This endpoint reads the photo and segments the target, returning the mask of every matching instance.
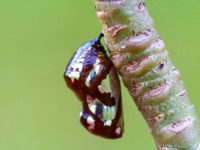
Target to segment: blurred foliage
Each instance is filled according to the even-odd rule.
[[[75,96],[65,85],[63,78],[63,73],[66,64],[73,53],[78,47],[87,41],[97,36],[101,30],[98,20],[97,20],[92,0],[81,1],[57,0],[15,0],[9,1],[1,0],[0,3],[0,66],[1,70],[0,77],[0,145],[0,150],[87,150],[102,150],[106,149],[113,150],[131,149],[138,150],[153,150],[155,147],[149,130],[144,120],[134,104],[132,98],[128,95],[127,90],[123,87],[123,99],[125,122],[125,133],[123,138],[115,141],[102,139],[89,134],[79,123],[79,118],[80,104]],[[200,27],[200,1],[196,0],[185,1],[181,0],[163,0],[151,1],[147,1],[150,12],[156,23],[156,27],[165,41],[172,59],[176,66],[180,69],[191,99],[200,115],[200,103],[198,95],[200,82],[199,78],[200,74],[200,48],[199,43]]]

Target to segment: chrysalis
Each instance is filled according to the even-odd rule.
[[[121,91],[119,79],[116,71],[112,63],[107,55],[105,50],[100,41],[103,35],[102,33],[98,38],[87,43],[79,48],[75,53],[68,64],[64,74],[64,78],[68,87],[75,93],[82,103],[83,108],[80,114],[80,121],[85,128],[90,132],[94,134],[105,138],[109,138],[113,139],[121,137],[123,132],[123,118],[121,98]]]

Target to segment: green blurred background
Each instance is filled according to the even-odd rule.
[[[137,150],[153,150],[155,147],[152,138],[145,122],[128,94],[126,89],[123,87],[123,99],[125,122],[125,133],[123,138],[118,140],[107,140],[96,137],[88,133],[79,123],[79,113],[81,106],[74,94],[66,87],[63,78],[63,73],[66,64],[73,53],[78,47],[87,41],[97,36],[101,30],[98,20],[97,20],[92,0],[71,1],[67,0],[0,0],[0,85],[0,150],[95,150],[103,150],[107,149],[112,150],[128,150],[132,149]],[[148,0],[147,3],[150,12],[155,21],[158,30],[165,41],[174,64],[180,69],[191,99],[200,115],[200,101],[198,96],[200,82],[199,78],[200,74],[200,27],[200,0],[194,0],[187,1],[179,0]]]

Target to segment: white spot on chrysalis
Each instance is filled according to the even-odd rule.
[[[80,112],[80,117],[82,117],[83,113],[83,111]]]
[[[84,63],[84,58],[79,58],[78,60],[77,58],[77,63]]]
[[[121,133],[121,127],[118,127],[115,131],[116,134],[120,135]]]
[[[88,76],[85,83],[86,86],[89,87],[91,86],[91,82],[95,79],[98,74],[99,76],[99,74],[101,71],[101,65],[99,64],[100,65],[96,65],[92,70]]]
[[[78,80],[80,76],[80,72],[69,72],[71,73],[67,75],[70,79],[71,77],[72,82],[74,82],[74,79]]]
[[[87,118],[87,123],[91,125],[94,125],[95,120],[90,116]]]
[[[92,105],[89,107],[91,112],[94,114],[96,113],[96,110],[97,106],[96,105]]]
[[[111,126],[112,124],[112,120],[108,120],[104,122],[104,126]]]
[[[94,131],[95,125],[95,121],[90,115],[87,119],[87,122],[89,125],[87,128],[92,131],[93,129]]]

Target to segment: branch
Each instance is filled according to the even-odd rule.
[[[200,150],[200,141],[199,122],[194,107],[189,100],[183,82],[180,78],[180,74],[171,61],[166,50],[164,43],[156,31],[154,27],[152,18],[149,15],[143,0],[95,0],[97,15],[102,25],[103,31],[107,45],[110,51],[111,59],[117,69],[123,80],[124,85],[127,87],[137,106],[143,115],[149,126],[156,143],[158,150]]]

